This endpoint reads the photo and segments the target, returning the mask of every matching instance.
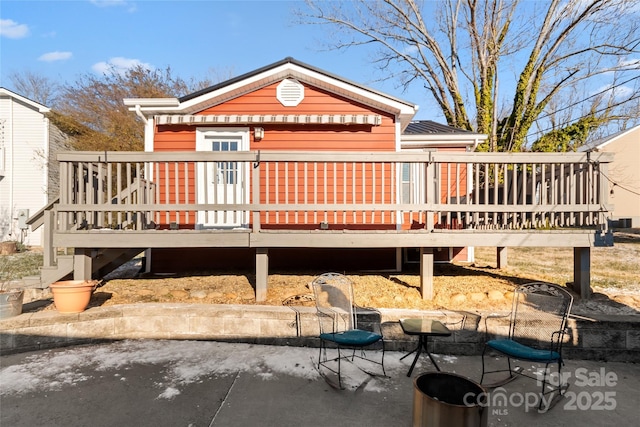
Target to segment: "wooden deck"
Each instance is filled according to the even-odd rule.
[[[574,247],[575,288],[586,297],[589,291],[589,247],[613,245],[607,224],[608,202],[607,167],[613,156],[605,153],[450,153],[433,151],[400,153],[304,152],[257,152],[72,152],[59,154],[61,191],[59,199],[31,218],[32,228],[45,226],[45,267],[55,267],[59,249],[74,248],[73,276],[78,279],[89,278],[95,269],[92,265],[97,249],[163,248],[182,247],[255,248],[258,300],[265,298],[269,248],[421,248],[423,267],[432,263],[434,247],[494,246],[501,249],[511,246]],[[423,297],[431,295],[431,268],[423,268]]]

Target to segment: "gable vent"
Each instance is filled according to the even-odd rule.
[[[304,98],[304,86],[296,80],[290,79],[284,79],[277,87],[277,98],[280,103],[284,106],[290,107],[291,106],[297,106]]]

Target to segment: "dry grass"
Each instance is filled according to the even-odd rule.
[[[345,272],[354,282],[355,297],[358,305],[381,308],[397,308],[431,310],[438,309],[465,310],[510,309],[509,294],[504,295],[519,284],[535,281],[545,281],[564,285],[572,280],[573,270],[573,249],[560,248],[508,248],[508,267],[501,270],[496,269],[495,248],[476,248],[476,262],[473,266],[461,265],[439,264],[435,266],[434,287],[435,295],[432,301],[423,300],[420,295],[418,270],[401,274],[365,274],[353,272]],[[250,272],[178,277],[154,277],[112,280],[106,283],[96,294],[97,303],[107,305],[129,302],[172,302],[256,304],[254,290],[255,276]],[[630,233],[618,234],[614,248],[593,248],[592,253],[592,283],[595,291],[611,293],[611,289],[625,291],[640,292],[639,262],[640,258],[640,229]],[[307,286],[317,272],[301,272],[289,273],[273,272],[269,277],[267,301],[261,304],[280,305],[284,303],[312,305],[306,296],[311,294]],[[627,305],[640,306],[640,298],[626,300]]]
[[[478,247],[475,265],[436,264],[434,279],[434,299],[428,302],[420,297],[419,276],[417,269],[399,274],[366,274],[355,272],[344,272],[353,280],[356,302],[362,306],[381,308],[472,310],[506,310],[510,308],[509,294],[504,295],[520,284],[533,281],[545,281],[564,285],[573,279],[573,252],[571,248],[508,248],[508,266],[500,271],[496,267],[496,248]],[[178,277],[155,276],[108,280],[93,296],[91,305],[110,305],[139,302],[179,302],[221,304],[256,304],[254,291],[255,277],[252,272],[218,272]],[[611,248],[593,248],[591,254],[593,291],[607,293],[608,299],[640,309],[640,228],[615,234],[615,246]],[[307,285],[318,272],[273,272],[269,277],[267,301],[260,304],[279,305],[288,303],[300,305],[314,305],[307,297],[311,293]],[[23,269],[26,274],[33,274],[34,259],[42,255],[25,253],[2,260]]]
[[[42,265],[43,261],[43,257],[41,251],[26,251],[8,255],[0,255],[0,290],[5,290],[13,284],[18,282],[22,277],[26,276],[39,274],[39,269]]]
[[[613,247],[603,248],[592,248],[591,255],[591,283],[594,288],[638,289],[640,285],[640,229],[635,229],[631,232],[623,233],[617,233]],[[519,277],[532,277],[549,282],[562,284],[573,281],[573,248],[508,248],[508,267],[504,270],[509,274]],[[496,267],[495,248],[476,248],[476,265]]]

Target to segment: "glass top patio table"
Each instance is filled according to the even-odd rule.
[[[450,336],[451,332],[447,327],[438,320],[417,318],[412,318],[408,319],[400,319],[400,324],[405,334],[410,335],[418,335],[419,339],[416,348],[401,358],[401,360],[415,352],[416,354],[407,376],[410,376],[421,353],[424,350],[435,367],[437,371],[441,371],[439,367],[429,351],[427,345],[429,336]]]
[[[419,335],[442,336],[450,336],[451,332],[447,327],[438,320],[410,318],[411,319],[400,319],[401,326],[405,334],[410,335]]]

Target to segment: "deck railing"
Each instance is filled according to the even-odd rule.
[[[613,156],[605,153],[452,153],[434,151],[402,153],[290,152],[72,152],[59,154],[61,181],[60,202],[53,208],[58,231],[93,229],[215,228],[288,229],[305,228],[356,229],[433,229],[437,228],[510,229],[584,227],[606,229],[608,205],[607,167]]]

